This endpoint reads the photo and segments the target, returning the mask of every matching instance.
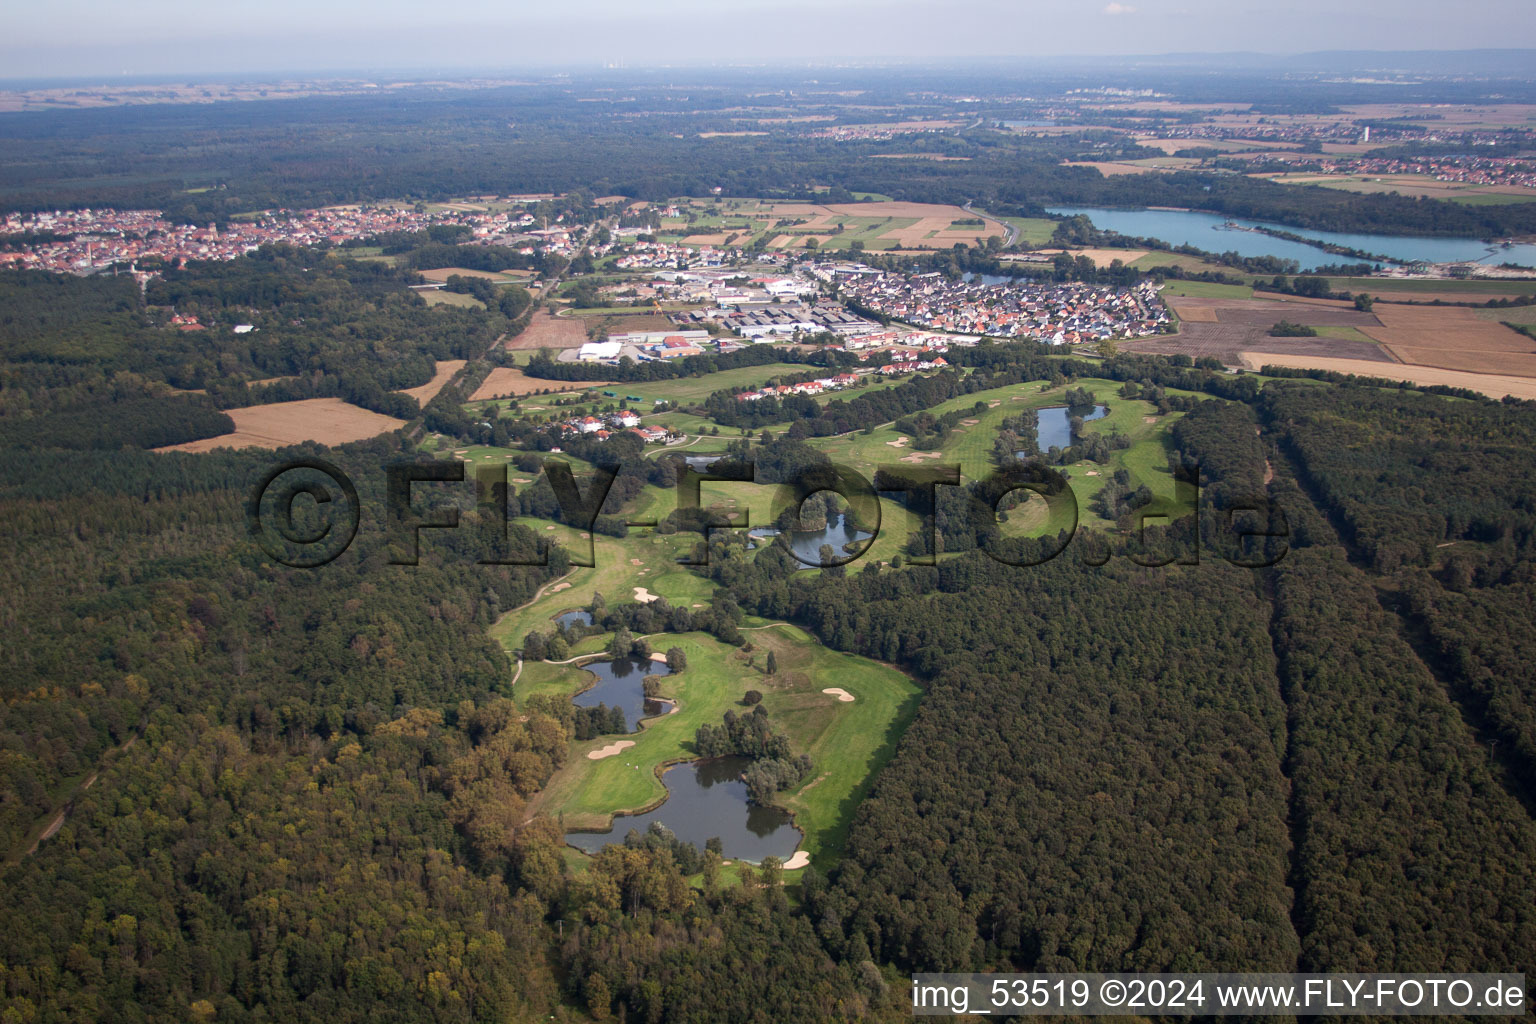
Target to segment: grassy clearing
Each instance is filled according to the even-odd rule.
[[[443,305],[484,309],[484,303],[471,295],[443,290],[425,290],[416,293],[429,305]]]
[[[805,834],[804,847],[819,867],[831,866],[844,842],[851,817],[915,711],[919,690],[908,677],[893,668],[821,647],[813,638],[793,626],[776,626],[747,631],[752,653],[736,650],[701,632],[653,638],[653,647],[681,646],[688,658],[688,669],[664,680],[663,694],[678,700],[678,711],[649,721],[632,739],[636,744],[618,756],[592,761],[585,754],[612,741],[608,737],[574,744],[570,761],[554,776],[537,801],[537,810],[558,816],[566,828],[605,828],[617,812],[642,810],[662,800],[666,792],[656,769],[695,756],[692,739],[699,725],[717,723],[728,709],[744,710],[739,701],[747,689],[759,689],[776,728],[788,736],[795,750],[809,754],[817,768],[810,781],[780,797]],[[579,668],[539,665],[539,692],[578,692],[587,680]],[[835,684],[856,696],[851,703],[820,691]],[[768,650],[774,651],[779,671],[771,678],[762,669]]]

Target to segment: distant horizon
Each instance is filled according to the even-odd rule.
[[[1233,5],[1224,0],[953,0],[941,6],[928,0],[844,0],[828,6],[807,0],[743,0],[729,7],[710,0],[658,0],[642,7],[617,0],[569,0],[562,5],[472,0],[430,10],[411,0],[270,0],[258,7],[202,5],[183,0],[146,0],[133,6],[104,5],[94,0],[60,0],[9,12],[0,61],[13,80],[68,80],[103,76],[356,73],[433,71],[448,74],[491,68],[591,68],[621,62],[631,67],[883,61],[1114,60],[1253,53],[1275,58],[1330,52],[1441,53],[1536,49],[1536,23],[1529,0],[1465,0],[1452,11],[1436,0],[1292,0],[1283,6]],[[1001,52],[979,57],[980,48]]]
[[[1000,64],[1020,64],[1021,78],[1029,71],[1083,70],[1086,62],[1113,60],[1118,64],[1101,69],[1107,73],[1127,69],[1146,71],[1219,64],[1225,61],[1256,57],[1267,61],[1340,59],[1336,72],[1365,70],[1357,62],[1375,58],[1536,57],[1536,46],[1412,49],[1364,49],[1173,51],[1114,54],[1070,53],[1031,57],[1003,54],[969,56],[863,55],[714,60],[671,59],[648,62],[555,61],[499,65],[455,65],[417,64],[251,68],[226,70],[172,68],[152,71],[85,71],[69,74],[0,76],[0,89],[185,81],[254,83],[298,79],[321,81],[368,80],[426,80],[465,81],[536,76],[542,78],[571,74],[634,73],[670,71],[792,71],[820,69],[878,70],[883,67],[918,67],[958,71],[995,67]],[[1374,70],[1396,70],[1405,74],[1455,73],[1513,77],[1484,69],[1466,68],[1459,72],[1383,67]],[[1258,74],[1277,69],[1268,66],[1243,68]],[[1326,74],[1330,69],[1314,66],[1299,70]],[[1528,76],[1515,76],[1536,79],[1535,64]]]

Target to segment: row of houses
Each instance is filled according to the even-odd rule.
[[[844,293],[864,307],[905,322],[948,332],[998,337],[1027,338],[1058,344],[1072,344],[1116,337],[1143,337],[1163,332],[1170,319],[1151,279],[1123,288],[1080,282],[1050,282],[1025,279],[952,279],[940,273],[896,274],[844,274],[840,282]]]
[[[168,263],[191,260],[231,260],[267,244],[284,243],[304,246],[341,245],[384,233],[419,231],[434,225],[463,225],[476,242],[568,251],[576,244],[571,228],[557,223],[535,228],[533,215],[521,209],[438,208],[433,210],[384,204],[336,206],[309,210],[274,209],[230,224],[225,228],[171,223],[160,210],[85,209],[9,215],[0,221],[0,234],[62,236],[0,252],[0,267],[88,274],[110,266],[132,266],[155,259]],[[139,273],[146,278],[156,273],[148,269]]]
[[[860,377],[853,373],[843,373],[838,375],[790,385],[776,385],[738,393],[736,399],[743,402],[757,401],[766,398],[782,398],[795,395],[814,396],[830,391],[839,390],[856,385]]]

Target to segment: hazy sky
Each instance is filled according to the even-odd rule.
[[[791,58],[1020,56],[1235,51],[1282,53],[1338,49],[1455,49],[1536,47],[1536,0],[946,0],[661,0],[649,4],[614,0],[437,0],[137,0],[50,0],[46,3],[7,2],[0,50],[1,77],[418,68],[516,68],[555,64],[592,65],[618,60],[637,66],[713,57],[728,62]]]

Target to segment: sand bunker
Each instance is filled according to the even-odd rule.
[[[650,603],[658,599],[659,595],[652,594],[645,588],[637,586],[634,590],[634,596],[636,600],[645,603]]]
[[[666,662],[667,658],[666,654],[658,652],[653,652],[650,656],[650,660],[654,662]]]
[[[555,585],[550,589],[549,593],[553,594],[569,588],[573,585],[568,582],[562,582]]]
[[[887,445],[896,448],[901,448],[906,446],[908,442],[908,438],[904,436],[895,440],[886,442]]]
[[[628,740],[619,740],[598,749],[588,752],[587,758],[591,760],[598,760],[607,758],[618,754],[624,750],[635,745],[634,741]]]
[[[831,687],[822,689],[823,693],[835,696],[841,702],[853,702],[855,698],[849,692],[842,688],[838,687]]]
[[[801,850],[797,850],[788,860],[783,863],[782,867],[787,870],[794,870],[806,867],[810,862],[810,858],[808,852]]]

